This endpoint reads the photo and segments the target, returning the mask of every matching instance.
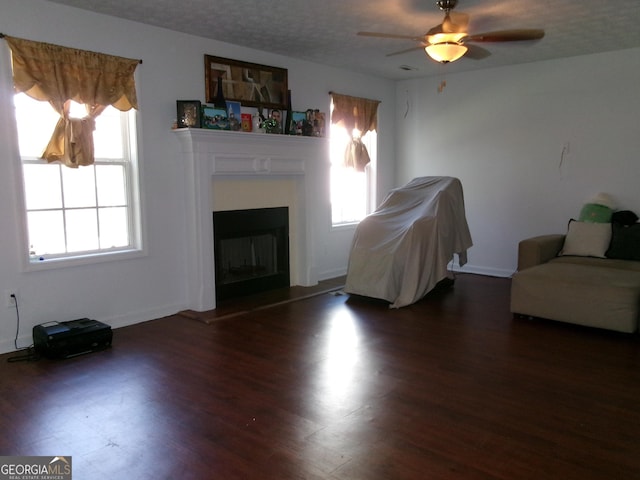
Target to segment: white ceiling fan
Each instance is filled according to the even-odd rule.
[[[544,37],[545,33],[543,29],[515,29],[501,30],[471,35],[468,31],[469,15],[461,12],[452,12],[459,0],[437,0],[436,5],[446,14],[442,23],[432,28],[426,34],[418,36],[386,33],[360,31],[358,35],[363,36],[398,39],[406,39],[421,42],[416,46],[386,55],[388,56],[397,55],[420,49],[424,49],[429,57],[440,63],[447,63],[455,61],[464,56],[473,59],[482,59],[492,54],[487,49],[474,44],[478,43],[525,41],[539,40]]]

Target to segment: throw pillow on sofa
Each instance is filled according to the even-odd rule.
[[[609,249],[606,252],[606,257],[614,259],[633,260],[640,261],[640,224],[635,224],[627,226],[617,223],[612,224],[612,237]]]
[[[640,219],[634,212],[627,210],[620,211],[614,212],[611,218],[611,224],[619,224],[625,226],[629,226],[634,224]]]
[[[600,223],[607,223],[611,222],[613,211],[612,209],[606,206],[597,204],[587,203],[581,209],[579,217],[579,221],[583,222]]]
[[[584,256],[604,258],[611,241],[612,235],[612,227],[610,223],[601,223],[581,222],[572,219],[569,224],[563,247],[558,255]]]
[[[600,192],[582,207],[579,217],[579,221],[583,222],[604,223],[610,223],[613,213],[616,208],[616,202],[610,195]]]

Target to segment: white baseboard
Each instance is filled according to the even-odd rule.
[[[510,270],[498,269],[490,267],[467,264],[463,267],[460,267],[456,262],[450,262],[448,266],[449,270],[461,273],[469,273],[497,277],[510,278],[515,272]],[[336,278],[347,274],[347,268],[329,270],[319,273],[318,278],[321,281]]]
[[[33,343],[32,334],[24,334],[19,336],[17,340],[18,350],[22,349],[27,348]],[[14,340],[13,338],[9,340],[3,340],[0,344],[0,354],[8,353],[17,351],[14,345]]]
[[[186,309],[186,305],[166,305],[161,307],[134,312],[112,317],[102,318],[92,318],[109,325],[114,329],[161,318],[175,314]],[[17,340],[18,349],[22,349],[27,348],[33,344],[33,339],[31,331],[33,327],[29,327],[29,332],[22,333]],[[0,342],[0,354],[2,354],[16,351],[13,338],[9,340],[4,340]],[[117,344],[117,339],[113,344]]]
[[[319,273],[318,276],[319,281],[332,279],[335,278],[346,275],[347,273],[347,268],[345,267],[343,268],[330,270]]]
[[[167,305],[162,307],[151,309],[103,319],[95,319],[112,326],[114,329],[161,318],[172,315],[187,309],[186,305]]]
[[[510,278],[515,272],[511,270],[499,269],[494,268],[490,267],[473,265],[467,264],[461,267],[456,263],[451,262],[448,267],[452,271],[458,273],[467,273],[476,274],[495,277]]]

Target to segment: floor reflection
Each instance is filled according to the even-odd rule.
[[[349,311],[342,310],[331,319],[326,344],[326,355],[322,370],[322,376],[324,392],[330,400],[338,400],[350,394],[355,380],[355,375],[360,357],[360,336],[357,324]]]

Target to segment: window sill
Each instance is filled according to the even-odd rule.
[[[352,222],[336,224],[332,224],[331,227],[331,231],[346,231],[355,230],[358,225],[361,222],[357,221]]]
[[[133,259],[146,256],[145,250],[132,249],[114,252],[86,255],[82,255],[71,257],[46,259],[42,260],[29,258],[25,263],[23,270],[27,272],[43,271],[55,269],[88,265]]]

